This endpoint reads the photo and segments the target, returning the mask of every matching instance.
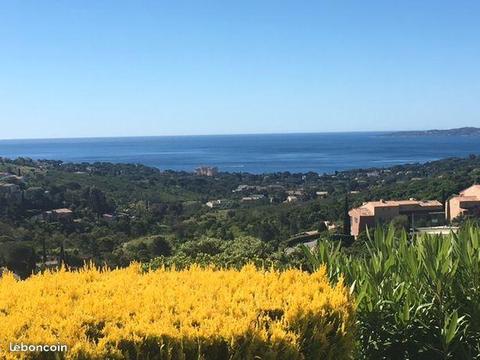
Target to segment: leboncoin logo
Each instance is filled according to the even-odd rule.
[[[9,351],[12,352],[67,352],[68,348],[66,344],[35,344],[15,343],[9,343]]]

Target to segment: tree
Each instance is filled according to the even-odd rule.
[[[95,187],[91,187],[87,189],[85,196],[87,201],[88,206],[92,211],[98,215],[100,215],[109,211],[110,207],[107,201],[105,194],[99,189]]]
[[[145,262],[149,261],[150,257],[149,251],[147,246],[144,242],[140,242],[136,248],[136,260],[143,262]]]
[[[222,240],[211,238],[206,238],[202,239],[193,241],[189,241],[185,243],[181,246],[181,252],[190,257],[195,258],[199,254],[205,254],[213,256],[220,253],[224,251],[224,243]]]
[[[0,244],[0,264],[1,264],[16,273],[23,278],[27,277],[32,273],[35,268],[35,254],[34,250],[30,245],[13,241]]]
[[[345,197],[344,204],[343,227],[343,234],[345,235],[349,235],[351,230],[351,226],[349,213],[349,203],[348,196],[346,193]]]
[[[154,256],[171,256],[172,252],[172,247],[169,241],[167,240],[162,236],[154,236],[152,241],[149,246],[149,249],[150,253]]]
[[[270,223],[266,221],[261,221],[257,226],[256,232],[258,237],[262,240],[267,242],[272,241],[277,235],[278,237],[277,230],[271,223]]]

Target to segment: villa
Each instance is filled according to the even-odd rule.
[[[412,198],[408,200],[388,201],[382,200],[378,201],[366,202],[359,207],[350,210],[349,212],[351,223],[351,235],[357,238],[360,233],[368,227],[373,227],[380,223],[385,223],[391,221],[395,218],[402,215],[407,216],[411,226],[414,226],[416,219],[428,220],[428,223],[437,225],[441,222],[440,215],[443,219],[444,214],[443,210],[443,206],[440,202],[435,200],[425,201],[420,201]]]
[[[50,210],[45,212],[44,213],[44,219],[50,221],[66,220],[70,220],[73,216],[73,211],[67,208],[61,208],[59,209]]]
[[[474,185],[462,191],[461,191],[459,195],[451,197],[447,202],[445,212],[446,217],[447,221],[451,221],[461,216],[466,216],[470,215],[475,216],[480,216],[480,185]]]

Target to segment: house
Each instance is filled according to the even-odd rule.
[[[296,190],[290,190],[286,191],[286,194],[292,196],[301,197],[305,195],[305,193],[304,189],[298,189]]]
[[[445,213],[447,221],[451,221],[461,216],[465,216],[469,215],[476,216],[480,216],[480,185],[474,185],[462,191],[461,191],[459,195],[451,197],[446,204]]]
[[[222,204],[222,200],[218,199],[220,200],[216,200],[208,201],[206,204],[206,206],[210,208],[216,208],[221,206]]]
[[[368,227],[373,227],[380,223],[386,223],[401,215],[407,216],[411,226],[415,226],[415,221],[420,219],[425,220],[433,224],[437,225],[444,215],[443,206],[440,202],[435,200],[431,201],[420,201],[412,198],[408,200],[388,201],[382,200],[378,201],[366,202],[359,207],[349,210],[351,225],[351,235],[357,238],[360,233]]]
[[[106,213],[102,215],[102,219],[108,222],[110,222],[116,219],[116,216],[113,214]]]
[[[247,197],[243,197],[240,201],[245,203],[248,202],[254,202],[265,198],[265,196],[261,194],[255,194]]]
[[[46,211],[44,214],[44,219],[50,221],[69,220],[73,217],[73,213],[72,210],[65,208],[59,208],[61,209],[57,209]]]
[[[285,201],[287,203],[293,203],[298,201],[299,200],[297,196],[290,195],[288,196],[287,197]]]
[[[202,166],[195,169],[195,174],[199,176],[206,176],[210,177],[215,176],[218,174],[218,168],[216,167]]]
[[[227,209],[231,208],[234,204],[235,203],[231,200],[227,199],[217,199],[219,200],[214,200],[208,201],[205,205],[210,208],[213,209]]]
[[[316,195],[317,197],[324,198],[328,196],[328,191],[316,191]]]

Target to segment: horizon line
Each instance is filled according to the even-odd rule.
[[[391,133],[409,131],[418,131],[441,130],[451,130],[456,128],[447,128],[445,129],[436,129],[392,130],[361,130],[339,131],[307,131],[275,132],[229,133],[198,134],[180,134],[158,135],[119,135],[93,136],[63,137],[43,137],[21,138],[0,138],[0,141],[19,141],[42,140],[75,140],[98,139],[147,138],[176,137],[197,137],[220,136],[244,136],[267,135],[291,135],[325,134],[360,133]]]

